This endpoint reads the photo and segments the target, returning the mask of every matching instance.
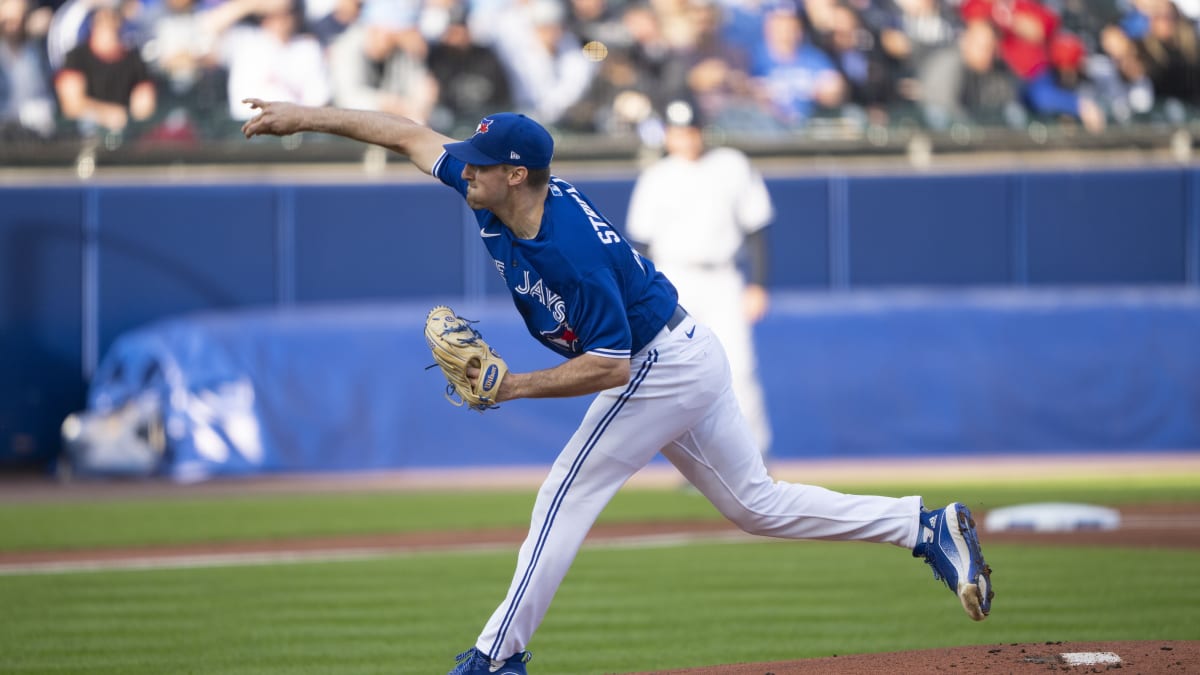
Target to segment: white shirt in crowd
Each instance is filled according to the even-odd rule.
[[[328,104],[331,100],[332,90],[325,57],[319,42],[309,34],[296,34],[288,41],[282,42],[262,30],[253,27],[239,26],[228,31],[223,44],[223,55],[229,71],[228,87],[231,117],[240,120],[250,119],[255,112],[241,102],[250,97],[316,106]]]

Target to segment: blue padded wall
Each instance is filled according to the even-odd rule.
[[[1178,170],[1129,171],[1029,174],[1024,178],[1027,192],[1025,214],[1028,233],[1029,282],[1039,284],[1184,283],[1186,276],[1188,200],[1196,197],[1189,194],[1188,173]]]
[[[63,410],[82,407],[86,385],[81,370],[83,335],[83,244],[84,191],[78,188],[0,188],[0,466],[42,462],[56,451],[58,427]]]
[[[772,287],[785,288],[828,288],[832,280],[834,255],[844,257],[844,250],[833,250],[831,237],[833,216],[830,203],[830,180],[823,178],[794,178],[768,177],[767,183],[775,209],[776,216],[769,232],[769,282]],[[839,237],[845,233],[839,228]]]
[[[99,296],[99,341],[102,354],[122,332],[163,316],[202,310],[274,303],[277,297],[277,270],[280,262],[276,247],[277,205],[274,192],[255,186],[110,187],[100,191],[98,216]]]
[[[0,464],[46,461],[58,451],[58,425],[66,414],[80,408],[87,376],[120,335],[157,320],[197,312],[266,307],[416,300],[419,304],[494,301],[498,308],[512,312],[504,289],[478,238],[469,210],[454,192],[433,182],[395,183],[372,180],[361,184],[257,183],[168,184],[0,185]],[[773,292],[883,290],[897,287],[951,290],[966,288],[1053,289],[1064,286],[1177,286],[1200,289],[1200,170],[1181,168],[829,176],[767,174],[778,217],[770,231],[770,284]],[[622,230],[635,173],[580,177],[575,181]]]
[[[463,200],[455,193],[437,184],[394,186],[366,185],[354,186],[306,186],[294,188],[294,247],[295,299],[300,302],[391,299],[428,295],[433,288],[452,297],[464,294],[464,257]]]
[[[1013,280],[1011,213],[1007,176],[966,176],[870,177],[852,181],[848,190],[849,275],[851,286],[898,285],[926,285],[941,286],[1005,284]]]

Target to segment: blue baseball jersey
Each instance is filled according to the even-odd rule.
[[[551,177],[538,236],[529,240],[519,239],[489,210],[474,210],[483,242],[494,261],[530,334],[545,346],[569,358],[585,353],[612,358],[631,358],[658,334],[675,310],[678,295],[672,284],[647,260],[641,257],[589,200],[572,185],[556,177]],[[465,196],[468,183],[462,178],[463,162],[444,153],[433,166],[433,175]]]

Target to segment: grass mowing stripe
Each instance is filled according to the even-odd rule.
[[[92,631],[101,645],[127,636],[172,647],[168,656],[141,662],[133,655],[146,652],[124,643],[119,646],[131,656],[126,663],[112,663],[106,649],[96,647],[97,642],[71,645],[79,662],[62,666],[62,672],[162,673],[167,672],[296,672],[432,672],[428,669],[396,670],[405,660],[404,653],[414,642],[427,642],[433,634],[428,627],[433,608],[455,607],[454,594],[464,587],[463,579],[485,579],[489,586],[498,587],[501,581],[475,569],[481,564],[469,558],[466,563],[442,557],[439,562],[415,564],[423,578],[404,573],[411,565],[398,560],[334,565],[301,565],[278,568],[250,568],[161,571],[130,574],[103,573],[52,578],[34,577],[23,580],[30,587],[12,588],[10,579],[0,580],[0,598],[30,600],[19,604],[36,609],[19,625],[6,625],[0,648],[0,672],[25,672],[31,660],[23,653],[25,646],[54,635],[60,628],[74,625],[86,632]],[[75,591],[98,585],[119,590],[134,586],[188,588],[194,596],[190,602],[170,601],[180,616],[197,618],[182,625],[166,621],[158,631],[127,630],[124,621],[131,611],[119,605],[105,604],[109,620],[104,626],[80,620]],[[54,595],[59,602],[43,605],[38,595]],[[448,573],[453,578],[443,583],[435,580]],[[494,560],[488,566],[500,570],[502,562]],[[384,656],[363,656],[381,650]],[[357,632],[367,637],[345,638]],[[446,640],[445,628],[436,632]]]
[[[261,495],[219,500],[175,497],[154,501],[146,500],[58,503],[12,503],[0,508],[0,551],[71,549],[267,539],[510,527],[527,527],[535,489],[523,492],[465,493],[373,493],[361,494]],[[719,518],[714,508],[704,500],[669,490],[649,490],[613,502],[604,519],[631,523],[658,520],[702,520]]]
[[[633,549],[584,548],[532,645],[538,672],[565,675],[642,670],[978,643],[1100,639],[1195,639],[1200,588],[1183,582],[1200,563],[1200,552],[992,546],[987,551],[996,573],[997,597],[993,616],[981,624],[968,621],[951,592],[934,582],[928,568],[899,548],[862,544],[764,542],[697,545],[677,548]],[[171,570],[0,579],[0,599],[10,618],[0,626],[0,672],[173,673],[427,673],[447,670],[454,654],[468,646],[506,588],[516,555],[514,551],[493,554],[435,555],[275,567]]]
[[[7,503],[0,510],[0,551],[52,550],[253,540],[499,527],[526,528],[535,490],[511,491],[456,493],[327,493],[307,495],[273,494],[218,499],[181,496],[156,500],[142,499],[63,503]],[[961,482],[953,488],[936,482],[928,485],[832,485],[828,487],[849,493],[890,495],[923,494],[927,504],[936,505],[961,499],[974,509],[1037,501],[1076,501],[1108,505],[1172,501],[1200,502],[1200,478],[1193,474],[1156,478],[1091,477],[1087,480],[1054,479],[1027,484]],[[715,509],[702,497],[675,490],[628,489],[619,493],[601,515],[600,522],[634,522],[721,519]]]
[[[512,526],[520,521],[515,516],[521,509],[527,513],[532,504],[532,494],[486,493],[471,496],[470,507],[457,507],[453,494],[389,493],[352,494],[348,493],[301,495],[254,495],[221,499],[176,497],[154,500],[9,504],[0,510],[0,530],[5,536],[0,544],[5,550],[22,550],[185,543],[195,541],[225,541],[361,534],[397,531],[411,531]]]
[[[72,561],[52,561],[21,563],[0,563],[0,576],[42,575],[98,572],[105,571],[138,571],[216,567],[253,566],[346,561],[391,557],[433,555],[449,552],[464,553],[489,553],[512,550],[514,545],[510,543],[467,544],[412,550],[378,548],[365,549],[257,552],[251,553],[224,553],[120,558]],[[630,536],[586,542],[584,546],[601,546],[611,548],[639,548],[669,546],[681,546],[703,541],[737,541],[753,538],[739,531],[727,532],[693,533]]]

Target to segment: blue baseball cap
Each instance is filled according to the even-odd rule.
[[[449,155],[469,164],[480,166],[507,164],[535,169],[549,168],[553,154],[553,140],[549,132],[537,122],[519,113],[504,112],[487,116],[480,121],[473,136],[464,141],[446,144],[443,147]]]

